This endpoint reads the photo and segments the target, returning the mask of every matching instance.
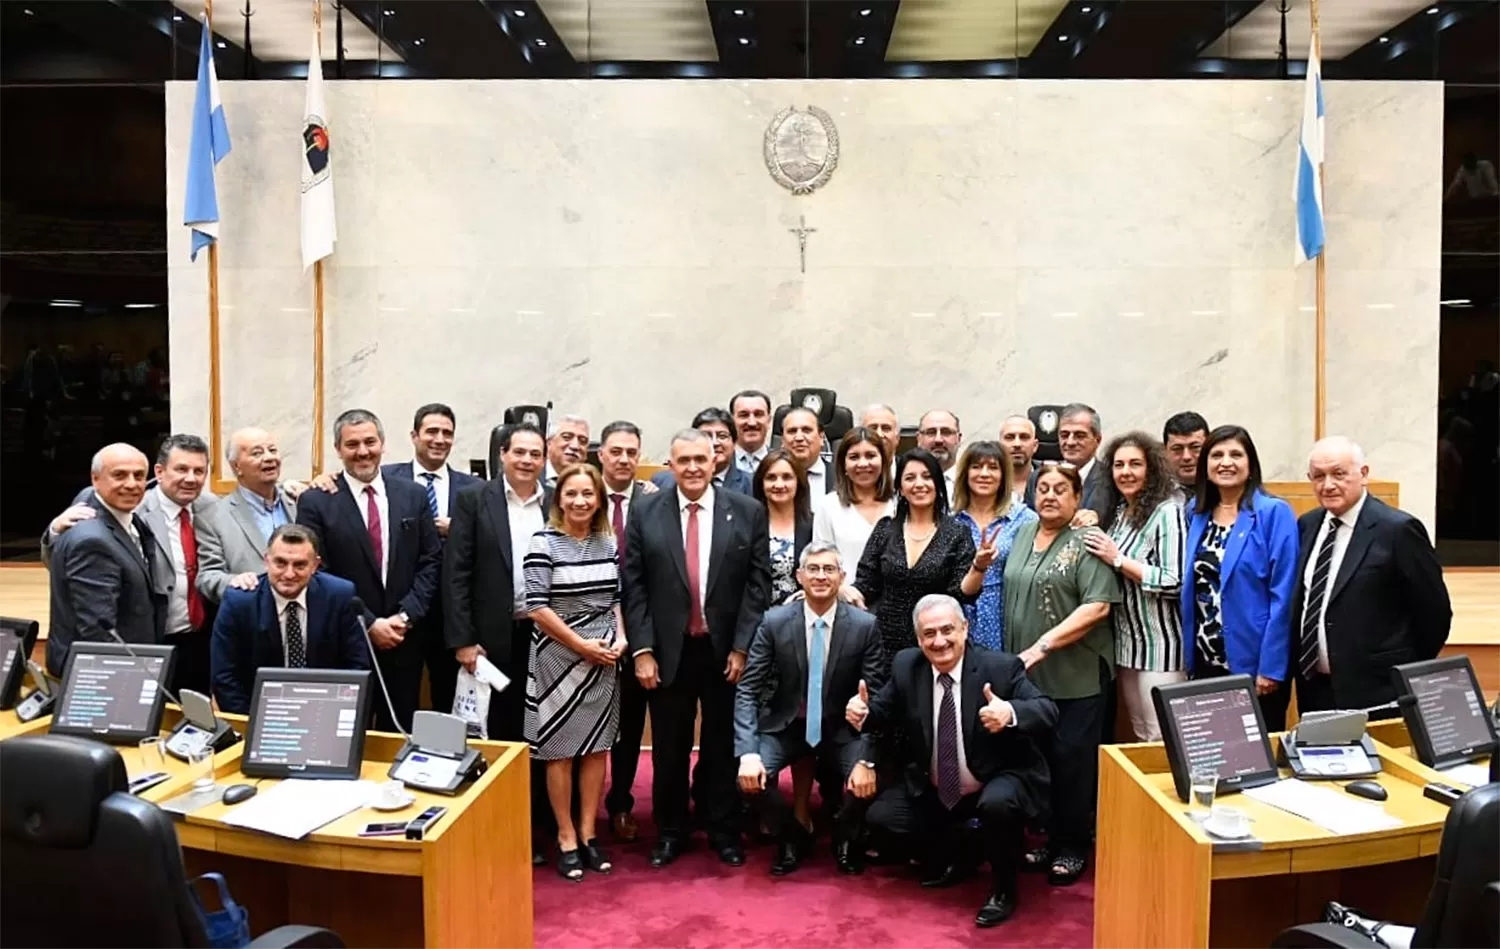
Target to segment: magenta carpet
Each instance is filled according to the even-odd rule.
[[[827,946],[894,947],[1081,947],[1092,945],[1093,871],[1072,888],[1050,888],[1042,876],[1022,874],[1018,913],[999,927],[982,931],[973,925],[973,916],[987,895],[987,869],[960,886],[938,891],[921,890],[911,870],[893,866],[871,867],[860,877],[839,876],[823,836],[817,853],[790,877],[775,879],[766,872],[774,852],[771,844],[749,844],[744,868],[722,866],[698,834],[690,851],[669,868],[654,871],[647,863],[653,830],[649,820],[650,753],[643,754],[635,788],[637,817],[642,826],[642,838],[630,846],[614,841],[601,817],[601,841],[615,860],[615,871],[607,876],[589,874],[581,884],[560,879],[551,865],[534,871],[535,944],[542,949],[578,947],[774,947],[780,949]],[[789,781],[783,776],[783,792],[790,794]]]

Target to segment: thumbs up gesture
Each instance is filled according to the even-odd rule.
[[[993,563],[998,553],[997,539],[1003,525],[998,522],[984,529],[981,535],[981,543],[976,552],[973,562],[973,567],[976,572],[985,573]]]
[[[858,690],[856,695],[850,699],[846,706],[846,721],[857,730],[861,729],[869,711],[869,696],[866,681],[861,679],[858,684]]]
[[[992,733],[996,733],[1014,723],[1014,712],[1011,704],[995,696],[989,683],[984,683],[983,694],[986,703],[980,710],[980,719],[985,728]]]

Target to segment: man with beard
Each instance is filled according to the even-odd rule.
[[[589,422],[583,416],[570,414],[556,417],[549,421],[547,440],[547,466],[543,483],[549,490],[555,487],[558,473],[570,465],[587,461],[590,436]]]
[[[962,437],[961,425],[956,415],[949,410],[935,409],[927,412],[920,418],[916,440],[917,446],[931,452],[939,461],[942,467],[947,490],[947,495],[950,500],[954,497],[955,466]]]
[[[1027,503],[1027,487],[1032,469],[1032,463],[1038,444],[1035,426],[1026,415],[1012,415],[1004,420],[999,433],[1000,441],[1010,463],[1013,489],[1013,502]]]

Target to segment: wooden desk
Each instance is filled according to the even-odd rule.
[[[237,900],[249,908],[256,932],[291,923],[326,926],[338,932],[349,946],[530,947],[533,941],[530,848],[528,749],[520,743],[474,742],[490,765],[487,773],[456,798],[417,792],[414,804],[390,815],[367,808],[358,810],[296,841],[230,826],[222,820],[232,808],[218,803],[191,813],[178,822],[178,834],[190,875],[215,870],[224,874]],[[361,838],[356,832],[370,821],[409,820],[434,803],[448,807],[448,812],[421,842],[401,837]],[[371,732],[366,739],[363,778],[381,782],[403,741],[400,736]],[[242,743],[215,759],[219,784],[256,783],[239,773]],[[187,780],[163,784],[163,798],[187,790]],[[276,782],[259,781],[262,790]]]
[[[23,722],[16,716],[15,709],[0,711],[0,740],[6,739],[22,735],[46,732],[50,726],[51,715],[42,716],[30,722]]]
[[[1177,798],[1162,744],[1139,744],[1101,747],[1094,937],[1095,947],[1177,947],[1269,945],[1276,934],[1294,924],[1318,921],[1329,898],[1379,908],[1381,916],[1414,923],[1423,908],[1448,808],[1421,795],[1427,778],[1411,767],[1411,760],[1387,747],[1379,748],[1384,770],[1378,780],[1390,793],[1384,809],[1406,822],[1402,827],[1380,832],[1339,836],[1288,813],[1238,794],[1224,800],[1250,816],[1262,850],[1214,853],[1214,843],[1186,813],[1188,807]]]
[[[1367,732],[1377,743],[1390,749],[1392,753],[1404,759],[1403,764],[1411,773],[1421,776],[1424,781],[1444,783],[1465,789],[1469,787],[1450,776],[1424,765],[1417,757],[1405,722],[1401,718],[1368,723]],[[1478,762],[1481,766],[1488,767],[1489,756]]]

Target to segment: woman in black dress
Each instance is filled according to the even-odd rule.
[[[948,500],[941,465],[933,454],[918,447],[901,456],[897,465],[899,497],[895,514],[877,521],[858,566],[855,583],[867,606],[876,616],[884,650],[887,673],[897,651],[917,645],[911,614],[919,598],[940,592],[954,597],[962,603],[971,603],[982,589],[984,571],[974,569],[976,550],[969,528],[948,516]]]

